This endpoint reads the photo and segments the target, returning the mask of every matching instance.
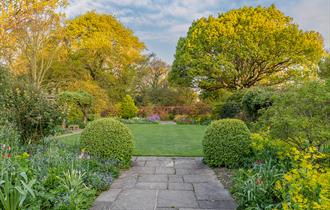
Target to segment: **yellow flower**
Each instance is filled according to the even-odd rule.
[[[30,156],[27,152],[23,152],[25,153],[22,153],[22,158],[29,158]]]

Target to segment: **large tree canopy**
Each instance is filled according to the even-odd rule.
[[[2,1],[0,15],[0,62],[10,68],[10,70],[16,74],[22,74],[27,75],[30,80],[35,86],[39,88],[43,85],[46,73],[50,70],[53,60],[57,53],[61,45],[61,22],[64,16],[60,11],[66,6],[67,2],[66,0],[37,0],[31,1],[14,0],[10,1]]]
[[[111,15],[102,14],[98,14],[94,12],[89,12],[68,22],[66,29],[66,33],[70,49],[74,52],[76,52],[85,59],[85,67],[89,70],[91,75],[93,78],[97,77],[100,72],[97,71],[108,70],[116,73],[119,71],[126,65],[136,62],[141,58],[141,52],[144,48],[144,44],[140,42],[130,29],[127,28]]]
[[[321,36],[318,32],[300,30],[290,17],[286,16],[273,5],[267,8],[261,7],[246,7],[239,9],[233,10],[215,17],[202,18],[194,22],[190,28],[185,38],[180,38],[178,42],[174,61],[170,75],[170,79],[173,83],[198,87],[205,91],[214,91],[222,88],[231,89],[238,89],[247,88],[257,84],[271,85],[280,83],[288,80],[296,76],[311,76],[313,67],[315,67],[323,53],[323,41]]]
[[[136,69],[138,65],[144,58],[142,52],[144,49],[144,44],[135,36],[131,30],[127,28],[111,15],[105,14],[100,14],[93,12],[87,12],[87,13],[68,21],[65,28],[66,56],[58,62],[58,65],[53,65],[54,71],[47,76],[52,81],[56,82],[58,80],[69,82],[75,81],[78,76],[80,80],[88,80],[93,81],[102,88],[106,90],[111,100],[118,101],[122,99],[132,88],[132,84],[136,75]]]

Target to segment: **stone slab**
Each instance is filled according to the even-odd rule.
[[[147,175],[143,174],[138,177],[138,182],[165,182],[165,184],[168,180],[168,176],[166,175]]]
[[[176,175],[191,175],[192,171],[192,169],[177,168],[175,169],[176,171]]]
[[[215,175],[214,171],[206,168],[197,168],[199,169],[191,170],[190,169],[190,174],[187,175],[212,175],[216,176]]]
[[[129,190],[125,190],[120,193],[117,199],[113,204],[111,207],[111,210],[154,210],[157,198],[157,190],[147,190],[131,189]]]
[[[171,167],[157,167],[155,173],[156,174],[175,174],[175,169]]]
[[[229,192],[220,185],[220,183],[195,183],[193,184],[196,196],[198,200],[230,200],[231,198],[231,196]]]
[[[132,163],[133,167],[135,166],[139,166],[144,167],[146,163],[146,161],[142,161],[138,160],[137,161],[133,161]]]
[[[235,210],[237,207],[236,202],[235,204],[234,200],[230,199],[230,200],[212,201],[198,201],[200,208],[209,209],[216,209],[216,208],[220,209]]]
[[[175,157],[167,157],[151,156],[139,156],[135,159],[138,160],[149,161],[160,160],[158,161],[166,160],[168,161],[176,159]]]
[[[168,189],[171,190],[177,190],[192,191],[193,189],[193,187],[191,183],[169,183],[168,185]]]
[[[195,160],[193,159],[176,159],[175,162],[175,166],[173,167],[178,168],[183,168],[190,169],[197,168],[198,165],[197,164]]]
[[[171,183],[182,183],[183,181],[183,177],[178,175],[168,175],[169,181]]]
[[[136,190],[137,189],[147,189],[151,190],[149,189],[165,190],[167,189],[167,183],[157,182],[153,183],[155,182],[140,182],[135,185]]]
[[[195,197],[194,193],[191,191],[182,191],[164,190],[160,190],[158,194],[158,196],[157,207],[176,208],[186,207],[187,208],[193,208],[198,207],[198,204]]]
[[[217,179],[215,175],[211,176],[213,175],[185,175],[183,176],[184,182],[194,183],[207,182],[212,182],[217,181]]]
[[[95,202],[91,208],[89,209],[92,210],[109,210],[111,207],[111,203],[107,202]]]
[[[110,190],[103,192],[99,195],[95,201],[98,202],[114,202],[118,195],[121,191],[121,189],[110,189]]]
[[[114,181],[114,183],[112,183],[110,188],[113,189],[127,189],[134,188],[135,185],[137,180],[135,177],[130,177],[132,178],[119,179]]]
[[[130,170],[133,172],[140,174],[154,174],[156,169],[155,167],[143,167],[137,166],[135,167],[134,167]]]
[[[146,161],[146,162],[145,166],[148,167],[174,167],[174,162],[171,160],[154,160],[150,161]]]

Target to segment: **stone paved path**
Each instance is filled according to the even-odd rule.
[[[129,170],[121,174],[120,178],[116,179],[108,191],[102,193],[96,200],[91,210],[200,210],[204,209],[221,210],[229,210],[236,209],[236,205],[230,194],[217,179],[213,171],[201,162],[201,158],[181,158],[159,157],[135,157],[133,160],[133,167]]]

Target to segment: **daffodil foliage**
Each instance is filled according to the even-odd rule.
[[[286,16],[273,5],[269,7],[245,7],[214,16],[204,17],[192,23],[186,37],[180,38],[178,42],[172,71],[170,77],[172,82],[180,84],[198,87],[205,91],[214,91],[223,88],[234,90],[239,89],[248,88],[257,84],[269,85],[278,84],[296,78],[309,78],[316,74],[316,66],[324,52],[323,47],[323,39],[319,33],[311,31],[303,31],[294,22],[291,17]]]

